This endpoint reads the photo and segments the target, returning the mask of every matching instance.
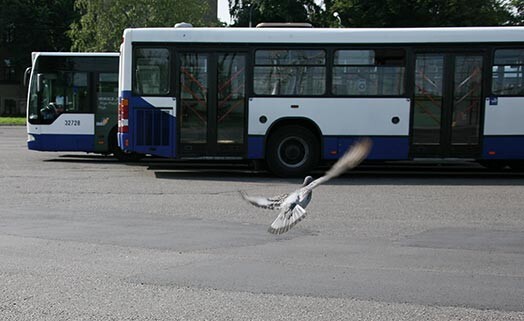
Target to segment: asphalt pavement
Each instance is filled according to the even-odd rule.
[[[294,190],[302,179],[281,179],[263,171],[254,171],[245,165],[179,163],[160,159],[124,164],[109,157],[82,153],[28,151],[24,127],[0,126],[0,320],[524,320],[524,174],[507,170],[489,171],[471,163],[419,164],[367,164],[316,189],[305,220],[284,235],[277,236],[267,233],[267,228],[277,213],[252,207],[241,199],[238,190],[254,195],[268,196]]]

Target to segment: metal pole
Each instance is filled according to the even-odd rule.
[[[253,3],[250,3],[249,10],[249,28],[252,28],[252,17],[253,5],[254,7]]]

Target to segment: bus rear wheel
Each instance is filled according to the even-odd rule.
[[[116,130],[112,130],[109,136],[109,152],[112,153],[115,158],[122,162],[135,162],[140,160],[144,156],[143,154],[135,153],[130,153],[126,152],[119,147],[117,141],[117,132]]]
[[[290,125],[276,129],[269,138],[266,151],[267,164],[270,170],[277,175],[283,177],[292,177],[303,176],[316,167],[319,159],[319,143],[317,138],[311,131],[304,127],[294,125]]]
[[[501,170],[505,168],[507,164],[505,161],[501,160],[479,160],[478,163],[482,166],[490,170]]]
[[[516,161],[511,161],[509,162],[509,166],[512,170],[520,172],[524,171],[524,160],[514,160]]]

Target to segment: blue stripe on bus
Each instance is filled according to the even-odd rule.
[[[374,160],[404,160],[408,159],[409,153],[409,137],[370,137],[373,142],[373,147],[367,159]],[[353,143],[359,139],[359,137],[324,137],[323,159],[338,159]]]
[[[32,150],[45,151],[79,151],[90,152],[94,151],[94,146],[95,136],[93,135],[49,134],[43,134],[39,135],[31,134],[34,138],[34,141],[28,141],[28,149]]]
[[[178,156],[176,135],[177,131],[176,122],[176,117],[168,116],[168,118],[153,125],[151,122],[143,122],[135,127],[134,137],[135,139],[132,152],[134,152],[169,158],[175,158]],[[128,134],[122,134],[127,135],[122,138],[124,139],[131,136]]]
[[[133,97],[132,95],[132,91],[126,90],[125,90],[121,92],[121,97],[119,98],[128,99],[129,99]]]
[[[155,108],[156,107],[145,100],[140,96],[136,96],[132,95],[132,91],[122,91],[121,94],[121,98],[126,99],[128,99],[129,106],[137,107],[137,105],[142,108],[147,107]]]
[[[129,112],[128,116],[129,128],[129,133],[118,133],[118,143],[121,148],[128,151],[164,157],[173,158],[177,157],[176,117],[172,115],[167,119],[158,116],[156,107],[141,97],[132,95],[132,91],[122,91],[120,97],[128,100]],[[169,128],[169,132],[165,132],[165,128]],[[126,146],[126,140],[129,144]],[[156,122],[160,119],[160,123]]]
[[[368,159],[375,160],[404,160],[408,159],[409,153],[409,137],[370,137],[373,141],[373,147]],[[358,137],[342,137],[331,136],[323,138],[323,144],[322,159],[338,159],[353,143],[359,139]],[[264,136],[248,136],[248,149],[247,159],[264,159]]]
[[[483,146],[482,157],[485,159],[524,159],[524,136],[484,136],[483,142]]]
[[[263,159],[264,157],[264,136],[249,136],[248,139],[248,151],[247,158],[250,159]]]
[[[127,152],[129,152],[129,146],[126,146],[125,142],[128,141],[129,143],[129,138],[131,136],[127,133],[119,133],[121,132],[117,133],[117,143],[119,147],[123,150]]]

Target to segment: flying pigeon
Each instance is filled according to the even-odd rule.
[[[332,178],[339,176],[348,170],[355,167],[366,158],[371,148],[372,142],[368,137],[357,142],[327,171],[325,175],[315,180],[310,176],[305,177],[304,181],[301,187],[293,192],[288,194],[283,194],[268,198],[262,197],[250,196],[241,190],[240,193],[244,200],[255,206],[260,207],[265,209],[280,210],[279,214],[267,231],[274,234],[281,234],[286,232],[294,226],[304,218],[306,214],[305,209],[310,202],[312,197],[312,190],[321,184],[326,182]]]

